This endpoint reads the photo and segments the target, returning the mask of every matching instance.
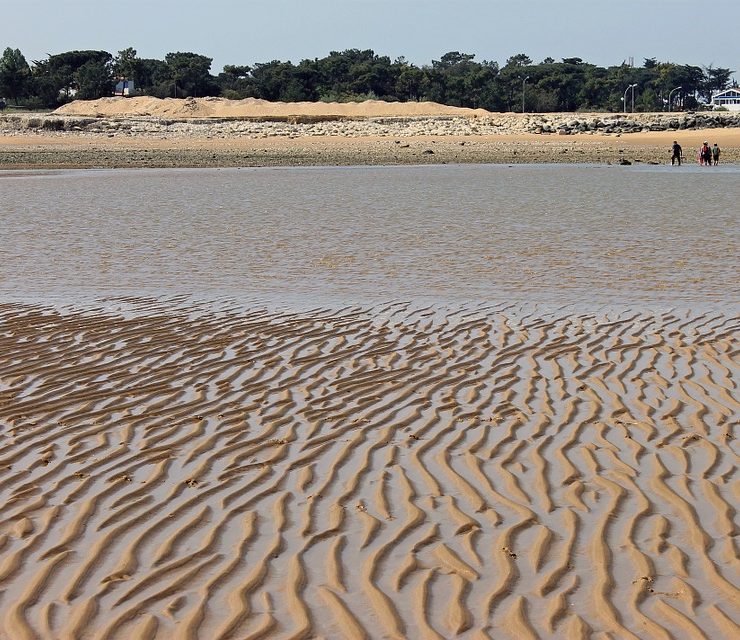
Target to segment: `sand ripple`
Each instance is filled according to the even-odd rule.
[[[163,301],[130,299],[71,310],[32,304],[0,304],[0,636],[12,638],[454,638],[738,638],[737,485],[737,317],[715,311],[555,311],[533,306],[423,307],[404,304],[295,311],[225,306],[217,311]]]

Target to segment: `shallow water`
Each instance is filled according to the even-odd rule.
[[[427,297],[441,299],[536,299],[571,303],[657,301],[717,302],[738,300],[738,207],[740,166],[713,167],[540,165],[506,166],[460,165],[456,166],[170,170],[120,170],[5,172],[0,179],[3,228],[0,238],[0,294],[15,296],[99,295],[115,293],[141,295],[203,294],[325,297],[356,300]]]
[[[0,487],[3,588],[0,592],[0,636],[137,638],[354,637],[686,637],[734,638],[737,589],[733,482],[737,468],[737,207],[739,167],[441,166],[385,168],[113,171],[0,173],[3,219],[0,236]]]

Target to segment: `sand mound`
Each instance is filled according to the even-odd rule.
[[[273,117],[306,116],[388,117],[435,116],[453,115],[458,116],[471,116],[488,114],[485,110],[453,107],[431,102],[409,102],[405,103],[370,100],[359,103],[294,102],[271,102],[259,99],[229,100],[215,97],[182,99],[143,97],[128,98],[112,97],[89,101],[75,101],[59,108],[54,113],[60,115],[122,117],[141,117],[146,116],[184,118]]]
[[[60,312],[51,307],[5,304],[0,307],[0,422],[4,447],[0,456],[0,498],[5,506],[0,527],[0,636],[10,638],[434,638],[668,638],[737,638],[737,566],[732,425],[738,421],[732,329],[738,319],[719,314],[686,312],[595,314],[543,313],[535,307],[435,310],[404,305],[288,313],[265,310],[196,312],[153,301],[125,299],[126,313],[99,309]]]

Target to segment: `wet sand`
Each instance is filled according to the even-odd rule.
[[[705,139],[719,143],[722,150],[721,163],[740,163],[740,129],[712,129],[675,132],[637,133],[607,136],[582,134],[568,135],[509,134],[478,136],[423,136],[400,138],[371,136],[357,137],[334,137],[324,136],[293,138],[285,136],[260,139],[191,137],[164,139],[134,135],[105,137],[81,134],[30,133],[22,135],[0,136],[0,169],[54,168],[213,167],[357,165],[394,165],[480,163],[510,164],[533,163],[582,163],[617,164],[621,162],[666,164],[670,162],[672,140],[678,138],[683,146],[686,164],[695,164],[695,151]]]
[[[469,167],[5,173],[1,179],[6,215],[0,246],[0,639],[91,639],[402,638],[735,639],[740,631],[737,545],[738,289],[732,196],[737,170],[688,169],[680,179],[670,167]]]
[[[569,309],[523,305],[450,306],[397,303],[367,307],[293,309],[265,306],[119,298],[76,307],[17,302],[0,305],[0,421],[3,425],[0,482],[3,516],[0,526],[0,629],[7,638],[560,638],[734,638],[738,634],[736,525],[737,483],[737,316],[718,310]]]

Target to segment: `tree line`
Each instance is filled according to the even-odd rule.
[[[400,57],[393,61],[370,50],[351,49],[295,64],[277,60],[249,65],[226,65],[218,76],[211,73],[212,58],[192,52],[169,52],[163,60],[140,58],[132,47],[113,54],[98,50],[71,51],[50,55],[44,60],[27,62],[20,50],[7,47],[0,58],[0,97],[28,108],[53,108],[72,99],[93,99],[113,95],[116,84],[122,81],[134,82],[131,94],[161,97],[219,96],[230,99],[257,98],[273,101],[347,101],[373,99],[402,102],[427,100],[453,106],[483,108],[492,111],[556,112],[561,111],[623,111],[625,96],[632,110],[633,89],[635,111],[658,111],[682,108],[695,109],[708,102],[713,92],[729,87],[733,71],[725,68],[681,65],[649,58],[639,68],[626,63],[606,68],[590,64],[579,58],[565,58],[560,61],[548,58],[536,64],[525,54],[514,55],[502,66],[493,61],[475,62],[475,55],[452,51],[427,65],[417,66]]]

